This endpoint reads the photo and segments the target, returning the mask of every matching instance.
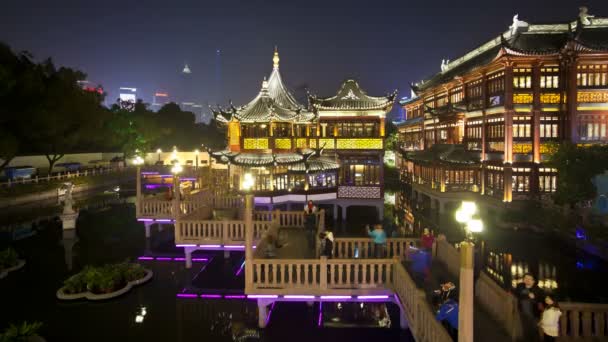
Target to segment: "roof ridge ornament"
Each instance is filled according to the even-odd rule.
[[[280,60],[278,51],[278,47],[275,45],[274,53],[273,58],[273,69],[278,69],[279,67],[279,62]]]
[[[591,25],[592,25],[592,21],[590,19],[595,17],[594,15],[590,15],[588,12],[588,7],[584,6],[580,6],[582,7],[579,7],[579,19],[582,25],[586,26]]]
[[[441,72],[444,72],[448,70],[449,69],[449,65],[450,61],[449,59],[442,59],[441,68]]]
[[[529,26],[529,24],[527,22],[520,20],[519,21],[518,14],[515,14],[513,17],[513,22],[511,26],[509,26],[511,35],[512,38],[517,32],[519,32],[520,27],[521,28],[528,28]]]
[[[341,97],[341,99],[346,100],[358,100],[359,98],[359,97],[355,95],[352,89],[349,89],[348,93],[345,96]]]

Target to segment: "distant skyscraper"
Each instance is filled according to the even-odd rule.
[[[159,110],[161,107],[170,102],[169,98],[169,94],[164,92],[155,92],[153,96],[153,101],[152,106],[153,110]]]
[[[128,102],[135,103],[137,100],[137,96],[136,91],[137,93],[137,88],[124,87],[120,87],[119,90],[119,98],[121,102]]]
[[[222,103],[222,73],[221,54],[221,50],[217,48],[216,52],[216,56],[215,77],[215,91],[216,95],[215,102],[218,103]]]

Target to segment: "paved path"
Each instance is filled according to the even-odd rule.
[[[310,245],[304,228],[280,228],[278,235],[279,244],[283,246],[276,249],[276,256],[272,259],[311,259],[315,258],[315,247]],[[258,251],[256,257],[261,258],[265,257],[260,253]]]
[[[424,257],[413,255],[412,260],[406,262],[406,267],[414,279],[419,288],[422,288],[425,292],[430,303],[434,290],[438,289],[441,282],[452,281],[458,287],[458,279],[450,274],[444,266],[438,262],[431,262],[431,268],[424,267]],[[476,303],[474,313],[474,335],[475,341],[506,342],[511,342],[511,338],[505,332],[500,329],[500,325],[489,316],[481,306]]]

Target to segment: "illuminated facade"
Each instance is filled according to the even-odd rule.
[[[517,20],[506,32],[451,62],[442,63],[442,71],[431,78],[411,86],[417,97],[399,102],[407,112],[407,119],[398,125],[401,154],[398,161],[408,194],[418,204],[422,193],[429,197],[425,206],[445,211],[443,197],[458,199],[448,193],[475,193],[505,202],[545,197],[556,190],[556,171],[545,165],[546,154],[552,143],[567,140],[583,144],[608,142],[608,18],[585,17],[569,23],[536,25]]]
[[[268,79],[263,81],[259,94],[245,106],[213,110],[216,121],[227,126],[227,149],[211,153],[220,162],[230,165],[231,187],[238,189],[242,175],[248,171],[255,176],[256,203],[272,204],[302,202],[308,199],[327,204],[339,205],[344,209],[350,205],[372,205],[378,207],[381,214],[383,197],[383,167],[384,122],[386,113],[392,109],[395,94],[381,97],[373,97],[366,94],[355,80],[345,80],[335,96],[325,98],[309,95],[308,106],[301,105],[284,85],[279,70],[279,56],[276,50],[273,58],[274,68]]]

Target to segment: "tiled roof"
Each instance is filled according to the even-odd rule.
[[[357,81],[350,79],[343,82],[343,83],[335,96],[323,98],[315,96],[309,96],[309,102],[316,110],[380,110],[389,111],[392,107],[397,93],[396,91],[386,96],[375,97],[367,95],[365,91],[361,89]]]
[[[463,56],[447,64],[445,69],[426,80],[412,85],[412,89],[417,93],[450,81],[458,76],[462,76],[478,68],[488,64],[498,57],[501,50],[518,55],[533,55],[556,54],[563,50],[569,42],[574,41],[587,48],[593,50],[608,51],[608,20],[604,18],[592,18],[592,25],[582,25],[576,22],[555,24],[525,25],[515,31],[509,30],[467,53]]]
[[[407,158],[414,160],[428,162],[441,162],[466,165],[473,165],[479,163],[479,159],[472,156],[469,152],[465,150],[464,145],[458,144],[435,144],[427,149],[421,151],[407,152],[406,154]]]
[[[279,153],[275,154],[269,153],[247,153],[233,152],[224,150],[210,153],[218,162],[226,164],[229,163],[234,165],[254,167],[286,165],[290,172],[320,172],[330,170],[334,170],[339,168],[339,164],[331,159],[317,156],[315,152],[311,150],[305,150],[300,153]]]

